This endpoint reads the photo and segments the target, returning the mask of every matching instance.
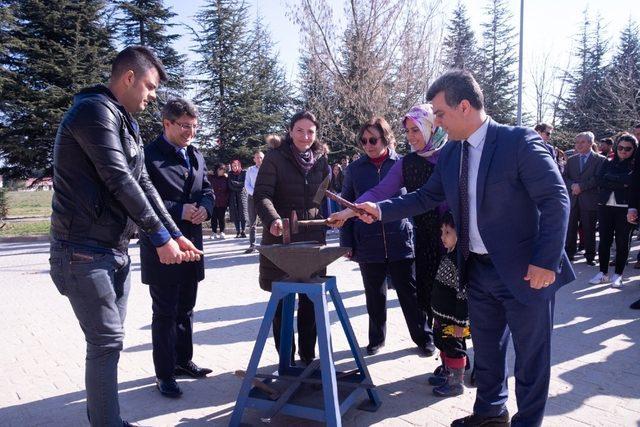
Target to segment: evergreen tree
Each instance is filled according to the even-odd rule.
[[[621,33],[618,48],[606,73],[605,79],[602,85],[598,90],[599,101],[596,105],[599,131],[605,134],[612,135],[620,131],[625,130],[636,123],[637,119],[640,115],[640,94],[637,89],[640,85],[640,41],[638,27],[635,22],[630,21]]]
[[[199,41],[196,51],[201,59],[195,64],[199,72],[196,102],[199,106],[202,120],[208,127],[202,134],[204,146],[212,149],[212,155],[225,162],[236,157],[250,163],[252,149],[261,145],[266,134],[281,130],[285,115],[289,112],[290,100],[290,89],[284,77],[284,73],[271,48],[271,38],[258,18],[253,28],[249,23],[246,4],[240,0],[210,0],[196,16],[200,26]]]
[[[453,12],[453,17],[447,27],[447,35],[444,41],[444,64],[446,68],[461,69],[467,69],[475,74],[479,64],[478,59],[478,49],[474,33],[470,26],[466,8],[462,2],[458,2],[457,6]]]
[[[482,24],[483,30],[483,39],[480,63],[477,74],[477,79],[484,93],[486,111],[496,121],[507,124],[515,123],[517,85],[517,76],[514,69],[517,59],[516,55],[517,49],[514,39],[514,27],[510,24],[512,16],[508,9],[505,0],[491,0],[485,10],[488,16],[488,20]]]
[[[73,94],[83,87],[105,81],[108,76],[110,60],[114,53],[111,44],[110,35],[101,19],[105,4],[99,0],[12,0],[4,2],[12,7],[17,24],[2,36],[18,42],[9,45],[7,51],[1,58],[0,66],[10,77],[0,86],[0,122],[0,155],[4,156],[5,164],[1,171],[6,177],[25,177],[31,175],[50,175],[52,167],[52,149],[57,129],[63,114],[71,104]]]
[[[186,55],[177,52],[171,45],[181,36],[177,34],[167,34],[174,25],[168,21],[176,15],[170,8],[164,7],[162,0],[121,0],[116,3],[122,16],[115,21],[121,36],[121,41],[126,45],[140,45],[147,46],[152,49],[163,63],[169,77],[168,81],[162,84],[159,93],[159,102],[172,96],[181,96],[185,91]],[[160,105],[156,103],[150,106],[137,116],[144,142],[152,141],[162,130],[159,109]]]
[[[602,30],[600,24],[600,18],[596,19],[596,25],[592,26],[586,9],[579,38],[579,43],[574,54],[580,60],[573,73],[568,73],[567,78],[570,89],[567,97],[564,101],[560,116],[564,129],[573,133],[591,130],[599,137],[604,136],[602,127],[602,117],[600,117],[601,87],[606,77],[606,65],[603,60],[608,45],[602,38]]]

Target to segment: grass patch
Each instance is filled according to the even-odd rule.
[[[53,191],[7,191],[8,201],[8,217],[15,217],[47,216],[51,215],[51,202],[53,194]],[[1,234],[4,230],[0,230]]]
[[[0,237],[30,236],[31,235],[44,235],[49,233],[50,221],[16,221],[6,222],[4,226],[0,231]]]

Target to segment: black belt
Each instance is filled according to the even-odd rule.
[[[491,258],[489,254],[488,253],[484,254],[474,253],[476,252],[470,252],[469,257],[473,258],[482,263],[491,263]]]

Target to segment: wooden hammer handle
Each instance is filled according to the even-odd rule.
[[[327,197],[334,201],[343,207],[349,208],[355,212],[360,215],[367,215],[372,216],[376,220],[378,219],[364,210],[357,207],[354,203],[350,202],[334,193],[328,190],[325,193]]]

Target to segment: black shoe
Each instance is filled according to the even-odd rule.
[[[427,357],[432,357],[436,350],[435,344],[428,342],[421,346],[419,346],[421,353]]]
[[[508,411],[503,412],[505,413],[495,417],[485,417],[480,415],[474,414],[468,416],[460,419],[458,419],[452,422],[451,427],[510,427],[510,420]]]
[[[235,237],[236,238],[240,238],[240,233],[238,232]]]
[[[193,378],[201,378],[212,372],[212,370],[207,368],[201,368],[197,366],[194,362],[190,361],[183,365],[176,365],[174,372],[175,375],[187,375]]]
[[[170,378],[165,380],[156,378],[156,384],[158,389],[162,395],[168,397],[173,398],[177,398],[182,395],[182,391],[174,378]]]
[[[383,343],[379,343],[381,344],[373,345],[369,344],[366,348],[366,351],[368,355],[374,355],[378,353],[379,353],[380,349],[386,345]]]
[[[640,261],[636,261],[633,267],[635,269],[640,269]]]
[[[574,262],[575,260],[575,255],[567,255],[570,262]]]
[[[301,356],[300,362],[303,367],[307,367],[308,366],[314,361],[314,357],[310,357],[310,358]]]
[[[640,309],[640,299],[630,305],[630,308],[636,310]]]
[[[596,264],[594,259],[587,259],[586,262],[587,265],[591,266],[595,266]]]
[[[246,238],[247,237],[244,231],[240,233],[240,237],[242,238]]]
[[[246,252],[243,253],[248,254],[252,253],[256,251],[255,247],[253,245],[251,246],[246,250],[244,251]]]

